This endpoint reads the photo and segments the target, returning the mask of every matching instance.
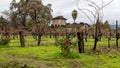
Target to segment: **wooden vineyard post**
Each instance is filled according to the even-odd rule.
[[[20,31],[19,34],[21,47],[25,47],[24,37],[23,32],[24,31]]]
[[[83,36],[83,32],[77,32],[78,44],[78,49],[79,53],[84,53],[84,41]]]

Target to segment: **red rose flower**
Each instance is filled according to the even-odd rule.
[[[65,40],[64,43],[64,45],[67,45],[69,42]]]
[[[57,35],[59,38],[61,36],[59,32]]]

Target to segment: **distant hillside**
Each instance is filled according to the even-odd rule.
[[[116,29],[116,25],[110,25],[112,29]],[[118,25],[118,28],[120,28],[120,25]],[[91,24],[90,26],[92,26]]]
[[[116,25],[111,25],[112,30],[113,29],[116,29]],[[120,25],[117,26],[120,28]]]

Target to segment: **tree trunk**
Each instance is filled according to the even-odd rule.
[[[118,38],[116,38],[116,46],[118,50]]]
[[[81,44],[80,39],[80,32],[77,32],[78,44],[78,49],[79,53],[81,53],[81,49],[80,44]]]
[[[23,32],[24,31],[20,31],[19,34],[20,39],[21,47],[25,47],[24,37]]]
[[[89,35],[85,34],[85,40],[87,43],[87,36]]]
[[[101,31],[99,34],[99,41],[101,41],[102,37]]]
[[[110,46],[111,34],[111,29],[109,29],[109,33],[108,40],[108,47],[110,51]]]
[[[110,50],[110,38],[108,38],[108,47]]]
[[[84,37],[83,32],[80,33],[81,41],[81,48],[82,48],[81,52],[84,53],[84,39],[83,35]]]
[[[97,44],[98,40],[97,36],[96,38],[95,36],[94,47],[93,49],[95,52]]]
[[[40,32],[38,35],[38,46],[40,46],[42,34]]]
[[[100,36],[100,28],[99,24],[100,26],[99,18],[98,18],[96,23],[95,30],[95,37],[93,50],[95,51],[96,49],[97,44],[99,36]],[[98,33],[99,33],[99,34],[98,35]]]
[[[78,49],[79,53],[84,53],[84,44],[83,33],[81,32],[82,33],[78,32],[77,32],[78,44]]]
[[[33,38],[36,40],[37,40],[37,34],[36,33],[32,33]]]
[[[52,38],[52,33],[50,31],[50,38]]]
[[[56,34],[55,32],[54,37],[57,38],[57,33]]]
[[[45,38],[48,38],[48,34],[46,33],[43,34],[47,37]]]
[[[116,21],[116,46],[118,50],[118,38],[119,40],[118,31],[118,21]]]

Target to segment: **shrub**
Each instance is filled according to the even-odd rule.
[[[0,45],[5,45],[9,44],[10,40],[9,38],[2,38],[0,41]]]
[[[58,39],[57,37],[55,42],[57,46],[60,46],[62,54],[61,52],[61,54],[66,57],[70,54],[71,50],[71,48],[73,48],[76,44],[76,42],[74,42],[73,43],[72,38],[62,38],[58,37]]]

